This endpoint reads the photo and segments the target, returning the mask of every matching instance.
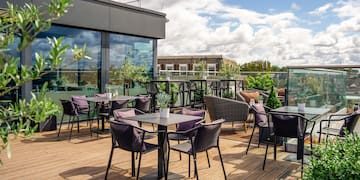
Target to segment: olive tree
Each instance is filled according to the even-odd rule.
[[[15,57],[14,53],[10,53],[10,47],[14,47],[15,39],[20,39],[15,53],[19,53],[32,43],[38,34],[49,29],[53,21],[64,15],[72,4],[70,0],[52,0],[38,7],[33,4],[26,4],[21,7],[8,3],[8,8],[4,13],[0,13],[0,98],[26,83],[36,79],[39,79],[50,72],[57,70],[61,66],[67,66],[84,58],[89,58],[86,56],[85,45],[79,48],[76,46],[72,47],[73,58],[70,63],[64,65],[65,53],[68,49],[70,45],[62,44],[63,38],[48,38],[50,49],[49,54],[35,53],[35,63],[31,66],[20,64],[20,59]],[[32,122],[38,123],[45,121],[46,118],[59,112],[59,107],[53,103],[50,99],[46,97],[46,85],[45,83],[40,94],[32,94],[32,97],[29,101],[22,99],[17,102],[12,102],[7,106],[0,106],[0,153],[6,149],[8,158],[11,158],[10,137],[16,137],[19,135],[27,136],[32,134],[37,127],[31,127]]]

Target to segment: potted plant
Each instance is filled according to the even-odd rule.
[[[281,107],[282,105],[278,97],[277,96],[277,92],[274,87],[273,85],[271,88],[271,90],[266,102],[266,106],[267,106],[273,109]]]
[[[160,117],[163,118],[168,118],[169,116],[170,110],[169,105],[171,100],[171,96],[168,94],[164,92],[162,92],[156,95],[157,103],[159,105],[160,111]]]

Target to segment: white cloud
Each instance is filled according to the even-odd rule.
[[[337,13],[338,16],[343,18],[346,17],[353,17],[358,15],[360,11],[360,1],[350,1],[346,2],[340,1],[341,2],[336,3],[340,5],[340,7],[336,8],[333,9],[333,12]]]
[[[326,13],[333,5],[332,3],[328,3],[310,12],[309,13],[309,14],[314,15],[320,15]]]
[[[158,41],[158,55],[181,55],[204,54],[222,54],[241,63],[259,59],[264,59],[269,60],[274,64],[282,66],[289,65],[318,64],[333,64],[337,63],[354,64],[360,64],[360,18],[359,1],[340,2],[336,4],[327,4],[313,11],[313,14],[320,14],[332,11],[342,19],[339,23],[333,23],[319,32],[315,32],[309,28],[298,26],[303,23],[311,25],[320,24],[319,20],[305,20],[298,17],[293,13],[289,12],[282,12],[262,13],[243,8],[225,5],[222,0],[198,0],[194,1],[180,0],[149,0],[147,1],[142,1],[142,6],[166,13],[169,21],[166,25],[166,39]]]
[[[291,4],[291,9],[295,11],[302,9],[301,8],[298,4],[294,3]]]

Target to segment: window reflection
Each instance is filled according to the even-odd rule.
[[[134,65],[141,65],[145,64],[148,71],[148,75],[152,77],[153,65],[153,39],[147,38],[116,34],[110,34],[110,52],[109,75],[109,85],[106,87],[109,89],[118,89],[118,91],[123,92],[123,87],[120,79],[113,74],[124,62],[126,58],[130,60]],[[145,89],[137,84],[132,84],[130,94],[135,95],[140,93],[144,93]]]
[[[41,88],[45,82],[49,82],[49,90],[55,92],[64,92],[71,91],[70,93],[66,93],[68,96],[78,94],[92,95],[98,91],[99,87],[99,83],[101,48],[101,33],[94,31],[53,25],[48,31],[39,34],[37,38],[32,45],[32,55],[33,65],[35,62],[35,52],[41,53],[45,55],[49,54],[50,48],[47,38],[58,37],[64,37],[63,44],[68,44],[71,48],[75,45],[82,47],[85,43],[88,54],[91,58],[91,60],[83,59],[75,63],[72,63],[73,59],[71,49],[70,47],[65,54],[65,60],[60,68],[55,72],[51,72],[43,77],[42,79],[33,81],[33,88],[35,91]]]

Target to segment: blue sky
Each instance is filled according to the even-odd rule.
[[[321,64],[360,64],[360,0],[335,0],[331,1],[317,0],[211,0],[142,0],[141,7],[163,12],[169,20],[166,25],[166,38],[158,41],[158,55],[179,55],[210,54],[221,54],[242,64],[254,60],[268,60],[272,63],[281,66],[290,65]],[[139,6],[140,2],[133,4]]]

